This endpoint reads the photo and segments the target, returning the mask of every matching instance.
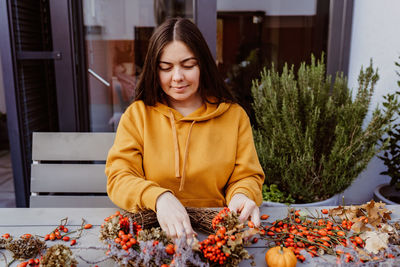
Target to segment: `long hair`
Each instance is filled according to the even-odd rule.
[[[198,62],[200,70],[199,93],[203,101],[216,103],[227,102],[237,102],[232,93],[223,80],[218,70],[208,46],[203,36],[197,26],[188,19],[180,18],[172,18],[167,20],[158,27],[151,36],[142,71],[137,84],[136,89],[135,101],[142,100],[146,105],[153,106],[158,102],[162,102],[164,100],[164,94],[160,85],[158,75],[158,66],[161,55],[166,45],[173,41],[181,41],[186,44],[195,56]]]

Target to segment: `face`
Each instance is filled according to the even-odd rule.
[[[173,107],[178,105],[180,106],[193,107],[201,105],[202,101],[198,91],[200,75],[200,69],[198,65],[198,61],[190,49],[181,41],[174,41],[166,45],[161,55],[158,67],[158,73],[160,82],[162,89],[168,97],[168,101]]]

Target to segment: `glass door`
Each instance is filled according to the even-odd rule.
[[[83,15],[86,56],[90,126],[90,132],[107,132],[116,130],[121,115],[135,97],[135,85],[142,68],[149,39],[154,29],[168,17],[178,16],[193,19],[193,0],[156,0],[152,1],[146,0],[84,0],[83,5]]]
[[[251,0],[243,1],[217,0],[217,58],[218,67],[226,82],[236,94],[241,105],[245,108],[253,123],[255,123],[254,113],[251,106],[253,101],[251,94],[252,80],[258,77],[264,66],[270,66],[272,62],[280,71],[285,63],[296,68],[304,61],[310,61],[311,53],[320,59],[322,52],[327,53],[329,10],[329,1],[304,0],[300,2],[295,0],[280,1],[270,0]]]

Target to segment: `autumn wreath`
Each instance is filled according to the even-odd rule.
[[[207,209],[187,208],[193,227],[209,234],[207,238],[200,242],[195,238],[191,239],[180,239],[174,242],[160,228],[156,226],[156,217],[155,213],[148,211],[141,213],[128,213],[122,214],[118,211],[105,219],[101,227],[100,238],[108,247],[106,254],[114,259],[120,264],[126,266],[237,266],[244,259],[249,259],[250,256],[244,247],[245,240],[258,231],[253,228],[249,228],[239,221],[237,214],[230,212],[228,208],[224,208],[219,211],[212,209]]]

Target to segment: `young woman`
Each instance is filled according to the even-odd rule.
[[[215,62],[203,37],[198,28],[190,20],[178,18],[168,20],[157,28],[151,38],[142,73],[137,85],[135,101],[129,106],[121,118],[117,131],[114,144],[109,153],[105,171],[108,177],[107,190],[109,197],[117,206],[132,212],[147,209],[155,210],[161,228],[173,237],[190,236],[194,233],[184,206],[193,207],[222,207],[227,205],[232,210],[241,213],[239,218],[243,221],[249,218],[259,226],[259,206],[262,201],[261,189],[264,179],[264,174],[258,160],[255,148],[249,119],[244,110],[239,106],[219,75]]]

